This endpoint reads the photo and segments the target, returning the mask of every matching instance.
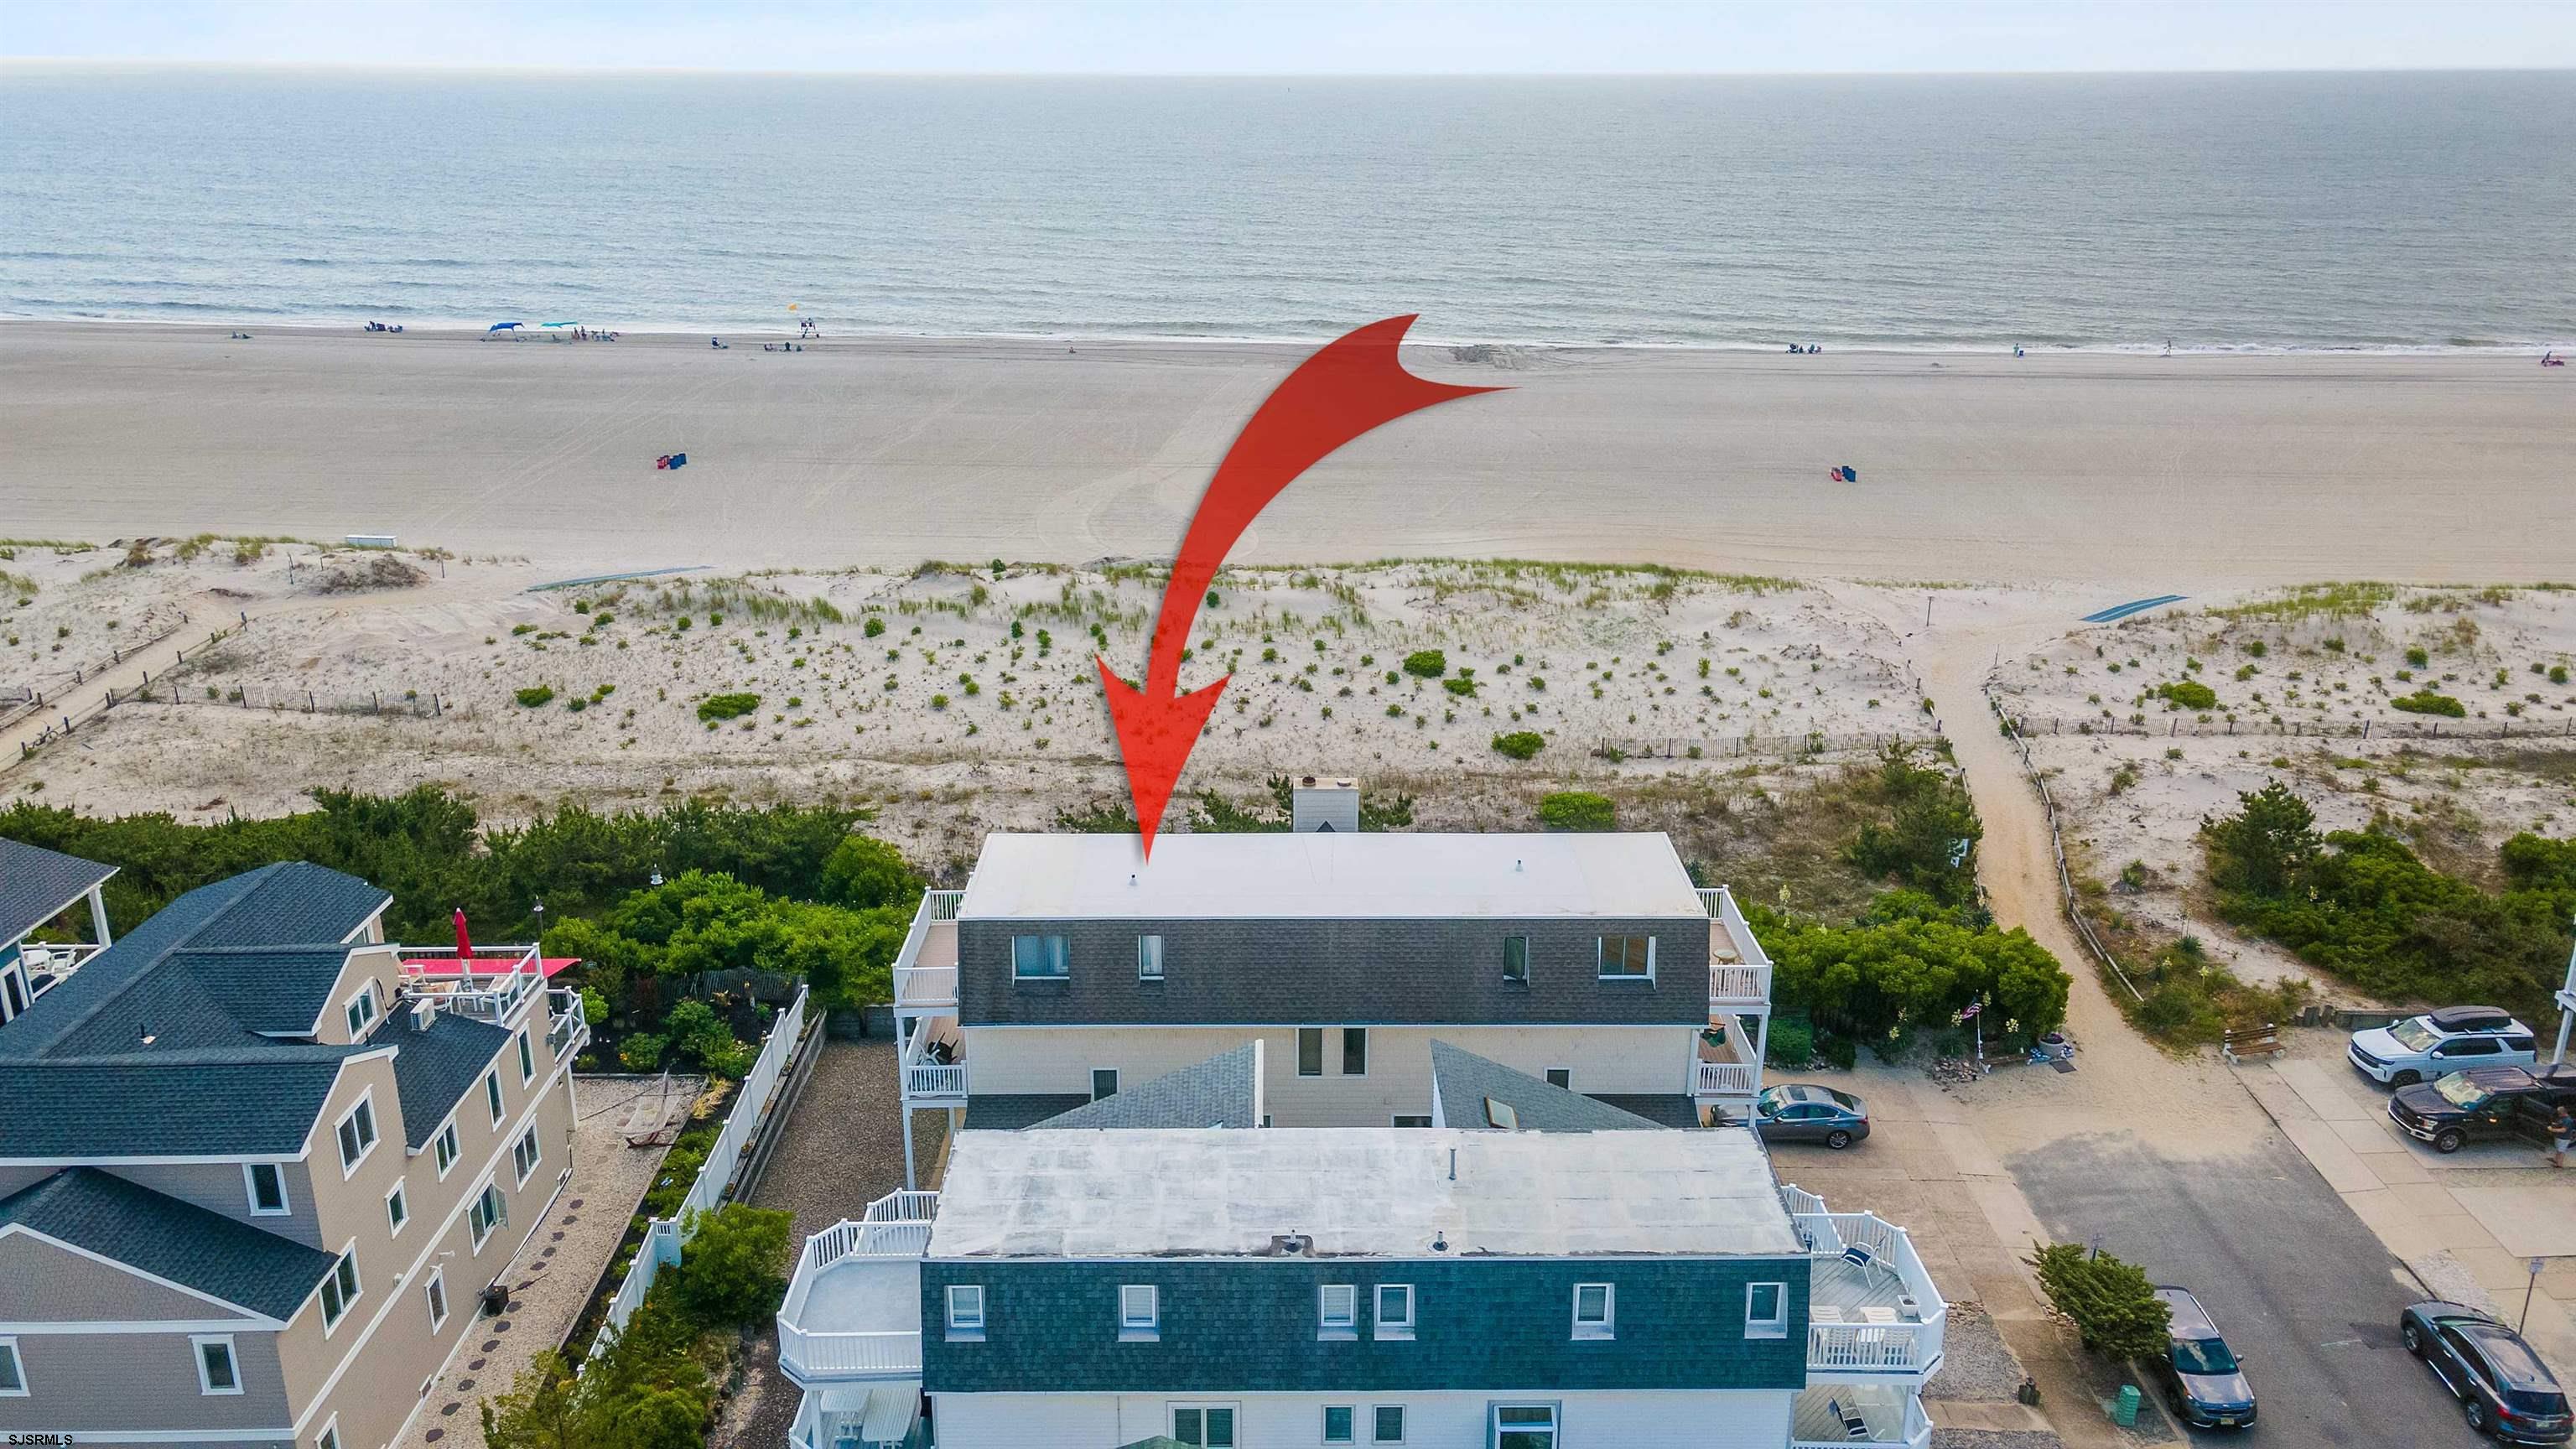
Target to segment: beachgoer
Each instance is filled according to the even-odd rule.
[[[2576,1111],[2572,1111],[2568,1105],[2562,1103],[2557,1109],[2549,1124],[2549,1134],[2552,1140],[2552,1150],[2546,1154],[2555,1168],[2565,1168],[2567,1156],[2571,1149],[2576,1149]]]

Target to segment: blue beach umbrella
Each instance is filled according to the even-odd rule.
[[[576,321],[557,321],[541,324],[546,328],[553,328],[576,327],[582,325]]]
[[[486,331],[490,332],[516,329],[524,325],[520,322],[515,321],[493,323]]]

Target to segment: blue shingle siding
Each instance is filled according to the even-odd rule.
[[[0,837],[0,942],[13,942],[62,911],[65,906],[115,874],[116,868]],[[88,939],[86,912],[80,920],[82,939]]]
[[[960,1020],[966,1025],[1241,1024],[1703,1024],[1707,1017],[1709,920],[1695,916],[1646,918],[1414,919],[959,920]],[[1013,979],[1010,938],[1017,933],[1068,936],[1071,973],[1063,980],[1019,983]],[[1599,979],[1596,944],[1604,934],[1656,937],[1657,981]],[[1158,933],[1164,937],[1164,980],[1139,985],[1135,963],[1136,936]],[[1530,978],[1524,985],[1502,979],[1503,939],[1529,937]]]
[[[1804,1259],[1309,1260],[1299,1258],[1123,1262],[934,1258],[923,1266],[924,1386],[928,1392],[1396,1392],[1544,1385],[1564,1389],[1796,1389],[1805,1385],[1804,1350],[1809,1271]],[[1572,1338],[1572,1286],[1588,1281],[1615,1284],[1616,1339],[1578,1342]],[[1415,1338],[1380,1342],[1372,1334],[1372,1286],[1406,1282],[1415,1286]],[[1743,1337],[1747,1283],[1787,1284],[1791,1331],[1781,1339]],[[1160,1337],[1150,1342],[1121,1342],[1118,1327],[1118,1287],[1147,1282],[1159,1287]],[[987,1328],[982,1342],[948,1342],[944,1333],[946,1287],[955,1282],[985,1287]],[[1344,1282],[1359,1289],[1360,1322],[1353,1339],[1318,1341],[1318,1288]]]

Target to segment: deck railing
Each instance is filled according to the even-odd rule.
[[[461,959],[455,949],[439,947],[396,947],[405,995],[413,1001],[430,1000],[440,1010],[503,1025],[514,1024],[532,997],[543,993],[545,980],[537,944],[476,947],[462,970],[432,970],[434,963],[454,964]]]
[[[889,1194],[870,1203],[859,1220],[845,1220],[810,1236],[800,1250],[798,1263],[776,1319],[782,1367],[801,1383],[818,1378],[900,1377],[921,1372],[921,1340],[918,1328],[839,1331],[807,1327],[803,1323],[818,1278],[851,1258],[919,1259],[927,1252],[938,1200],[937,1193],[905,1191]]]
[[[925,890],[894,964],[895,1004],[899,1011],[954,1005],[957,985],[955,967],[922,968],[916,965],[933,924],[956,921],[965,891],[959,890]]]
[[[1714,963],[1710,967],[1710,995],[1712,1009],[1740,1010],[1748,1006],[1767,1005],[1770,998],[1772,966]]]
[[[1865,1437],[1852,1439],[1846,1432],[1822,1439],[1792,1438],[1788,1449],[1849,1449],[1853,1444],[1899,1446],[1905,1449],[1924,1449],[1929,1443],[1933,1426],[1918,1397],[1910,1392],[1905,1395],[1895,1433],[1884,1422],[1892,1406],[1874,1403],[1854,1403],[1846,1406],[1862,1416],[1869,1425]]]
[[[1857,1269],[1864,1273],[1889,1272],[1901,1297],[1898,1322],[1813,1322],[1816,1306],[1838,1307],[1825,1295],[1811,1295],[1808,1360],[1811,1372],[1832,1375],[1879,1375],[1924,1376],[1939,1366],[1942,1355],[1947,1306],[1903,1228],[1868,1213],[1838,1213],[1825,1210],[1823,1199],[1785,1183],[1779,1192],[1812,1258],[1843,1258],[1853,1249],[1865,1250],[1868,1266]]]
[[[1695,1065],[1694,1095],[1699,1097],[1752,1096],[1758,1091],[1756,1069],[1752,1064],[1699,1061]]]

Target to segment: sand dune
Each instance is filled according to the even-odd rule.
[[[2507,356],[1963,356],[1500,349],[1489,358],[1424,347],[1407,357],[1425,375],[1514,386],[1400,422],[1334,456],[1271,506],[1238,556],[1250,562],[1328,561],[1425,554],[1662,562],[1745,572],[1939,580],[2083,579],[2119,596],[2356,575],[2414,581],[2522,579],[2576,573],[2576,495],[2564,472],[2576,437],[2576,378]],[[505,550],[606,569],[655,566],[905,565],[925,557],[1054,561],[1169,553],[1225,445],[1300,349],[1258,345],[836,338],[789,356],[677,337],[588,344],[276,331],[237,343],[218,330],[24,323],[0,326],[0,534],[94,538],[216,530],[326,537],[365,531],[480,553]],[[654,455],[687,450],[685,472],[656,472]],[[1858,484],[1827,481],[1846,462]]]

